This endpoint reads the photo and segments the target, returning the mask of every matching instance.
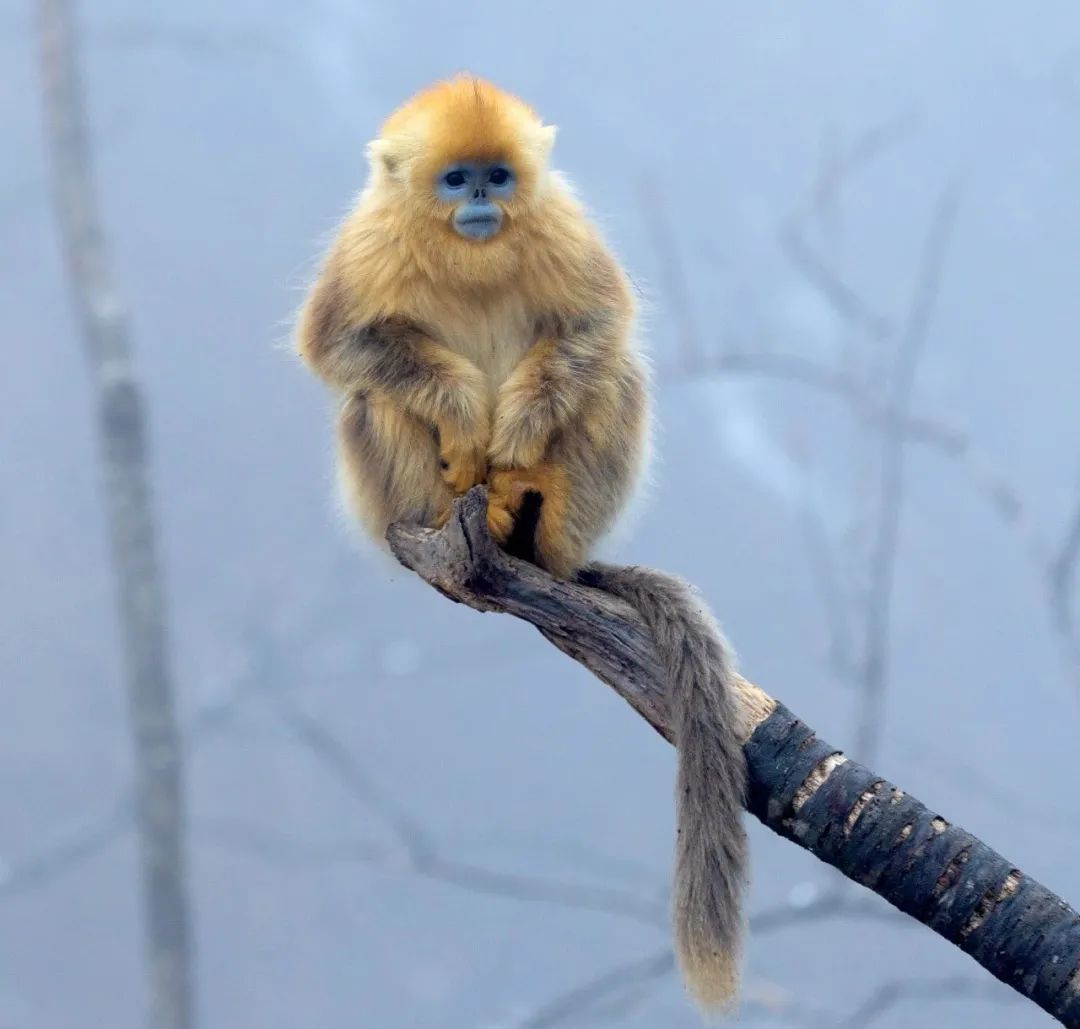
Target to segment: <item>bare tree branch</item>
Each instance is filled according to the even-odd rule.
[[[805,209],[806,216],[814,212],[821,216],[834,205],[839,191],[853,175],[865,168],[899,142],[911,135],[919,120],[918,110],[912,109],[901,113],[870,127],[859,133],[852,145],[845,150],[837,147],[837,156],[824,161]]]
[[[400,867],[401,862],[396,848],[364,840],[347,839],[316,843],[302,839],[275,828],[270,828],[228,818],[193,816],[192,827],[200,839],[227,850],[253,855],[261,860],[290,865],[303,865],[337,863],[358,863]]]
[[[853,679],[853,631],[837,566],[836,557],[822,520],[810,505],[805,505],[800,520],[811,570],[816,581],[821,599],[821,609],[828,631],[827,663],[842,681]]]
[[[652,248],[658,257],[659,274],[674,317],[678,324],[676,335],[684,369],[688,369],[700,363],[702,348],[691,299],[688,293],[681,248],[673,238],[665,215],[662,191],[652,175],[644,175],[639,182],[640,210],[645,220]]]
[[[159,565],[151,489],[144,400],[133,368],[133,344],[124,308],[114,285],[93,176],[93,158],[77,65],[76,21],[70,0],[39,0],[45,124],[53,172],[55,210],[96,401],[114,569],[116,576],[136,769],[135,791],[150,980],[150,1025],[157,1029],[189,1029],[192,1017],[192,979],[184,833],[182,767],[167,641],[167,620]]]
[[[914,441],[929,445],[951,456],[963,454],[969,445],[966,435],[960,431],[935,420],[897,411],[889,404],[878,400],[863,383],[842,370],[824,365],[812,358],[794,354],[727,351],[713,358],[687,364],[678,377],[689,379],[698,379],[711,376],[758,378],[801,385],[823,394],[835,397],[848,405],[855,415],[876,426],[893,428],[904,433]]]
[[[850,1015],[837,1023],[837,1029],[864,1029],[878,1022],[885,1015],[900,1005],[914,1001],[937,1001],[971,997],[982,997],[996,1001],[1015,1000],[1015,995],[1005,992],[1000,985],[991,981],[974,979],[968,976],[956,975],[937,979],[914,980],[910,979],[897,979],[881,985]]]
[[[229,819],[198,817],[193,820],[198,839],[215,846],[242,851],[267,860],[296,864],[338,862],[360,863],[420,876],[475,893],[605,913],[660,927],[667,925],[666,902],[644,897],[628,889],[603,887],[540,876],[511,874],[446,857],[431,835],[399,806],[390,802],[346,745],[328,729],[270,686],[279,663],[271,650],[255,648],[246,667],[217,697],[205,704],[186,725],[184,735],[189,753],[227,723],[241,705],[257,696],[267,702],[290,734],[391,830],[395,843],[388,845],[353,839],[317,844],[297,840],[282,832]],[[14,863],[0,863],[0,899],[48,885],[63,873],[99,853],[129,830],[135,811],[133,789],[121,790],[107,812],[57,831],[32,852]]]
[[[810,851],[965,951],[990,972],[1072,1028],[1080,1027],[1080,916],[1064,902],[981,842],[830,746],[756,686],[740,678],[734,684],[741,707],[749,781],[747,808],[768,827]],[[561,582],[501,552],[486,531],[486,492],[479,486],[458,503],[446,527],[436,530],[397,525],[387,535],[397,558],[449,598],[482,611],[501,611],[531,622],[547,639],[611,686],[663,736],[670,739],[664,681],[650,637],[635,610],[590,585],[587,569],[578,582]]]
[[[872,549],[866,615],[866,638],[860,681],[863,699],[855,735],[855,753],[865,760],[873,760],[883,727],[893,589],[904,489],[905,434],[898,421],[882,427],[877,529]],[[938,296],[945,257],[960,195],[956,185],[945,190],[939,200],[926,239],[913,301],[898,348],[890,384],[890,407],[903,417],[910,406],[916,372],[927,338],[932,313]]]
[[[666,947],[645,958],[625,962],[589,979],[554,998],[518,1024],[518,1029],[544,1029],[587,1014],[622,991],[643,986],[667,976],[675,971],[675,958],[671,947]],[[894,924],[904,924],[898,915],[883,908],[881,904],[843,896],[834,893],[808,905],[798,906],[788,904],[765,910],[749,919],[749,928],[756,936],[798,925],[812,924],[829,918],[858,917],[888,921]]]
[[[0,899],[19,894],[47,884],[61,875],[67,870],[100,853],[121,836],[130,825],[133,813],[133,799],[129,792],[119,798],[108,812],[55,831],[32,852],[15,862],[0,861]]]
[[[1080,622],[1075,611],[1078,571],[1080,567],[1080,500],[1078,500],[1060,547],[1050,562],[1049,573],[1050,602],[1055,626],[1065,645],[1080,675]]]
[[[809,243],[806,237],[807,223],[813,215],[821,217],[834,205],[838,194],[849,178],[910,133],[916,121],[913,111],[868,129],[861,134],[850,148],[825,161],[806,202],[782,222],[780,234],[781,246],[793,265],[818,291],[842,320],[873,340],[882,342],[892,335],[892,324],[889,318],[871,308],[858,293]]]
[[[786,254],[792,262],[826,299],[837,314],[874,340],[881,341],[888,339],[893,328],[887,318],[866,306],[856,290],[849,285],[811,248],[793,222],[789,221],[782,228],[781,243]]]
[[[301,744],[327,768],[361,803],[370,808],[391,831],[398,846],[393,862],[394,867],[472,892],[506,897],[521,901],[541,902],[627,917],[655,926],[666,924],[666,904],[649,901],[630,891],[503,872],[444,856],[430,835],[420,824],[384,795],[345,744],[325,726],[302,711],[288,699],[275,697],[276,711]],[[374,854],[369,863],[380,860]]]
[[[584,1015],[601,1003],[629,988],[637,988],[670,975],[675,970],[675,957],[671,947],[665,947],[642,959],[622,963],[582,983],[545,1004],[531,1015],[517,1023],[518,1029],[549,1029],[572,1018]]]
[[[50,832],[42,842],[27,854],[13,861],[0,861],[0,899],[47,886],[66,872],[99,853],[129,830],[137,812],[136,788],[131,784],[119,790],[107,808],[91,818],[81,819]],[[267,689],[268,670],[260,660],[239,675],[217,696],[200,707],[183,728],[184,748],[189,755],[211,734],[222,727],[235,713],[238,707],[256,692]]]

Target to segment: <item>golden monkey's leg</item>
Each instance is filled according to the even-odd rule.
[[[346,402],[339,417],[338,432],[339,476],[343,498],[376,542],[383,544],[387,525],[397,521],[408,521],[430,526],[443,525],[449,516],[453,494],[443,479],[438,446],[432,431],[419,420],[389,400],[357,394]]]
[[[558,578],[567,578],[584,565],[593,546],[626,505],[642,467],[646,449],[648,421],[643,375],[632,366],[611,377],[612,390],[595,400],[584,418],[565,426],[549,446],[544,460],[530,466],[493,471],[489,476],[489,525],[494,536],[510,551],[540,564]]]

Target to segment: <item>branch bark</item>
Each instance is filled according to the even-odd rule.
[[[1054,893],[1024,874],[981,841],[931,811],[897,787],[843,755],[757,686],[739,677],[736,686],[744,716],[741,730],[749,773],[748,810],[772,830],[808,850],[965,951],[990,972],[1072,1029],[1080,1029],[1080,916]],[[486,532],[486,492],[478,486],[456,505],[453,517],[440,531],[404,525],[391,526],[387,538],[397,559],[450,599],[484,612],[504,612],[532,623],[553,644],[606,682],[664,737],[671,741],[663,679],[649,634],[634,609],[590,585],[587,569],[576,582],[558,582],[537,568],[504,555]]]
[[[127,316],[114,285],[92,170],[92,150],[77,63],[77,26],[71,0],[39,0],[45,130],[53,170],[54,204],[96,402],[113,565],[116,578],[135,766],[135,793],[150,984],[151,1029],[188,1029],[192,1022],[190,938],[186,873],[182,762],[167,639],[167,625],[151,492],[145,402],[133,365],[133,346]]]

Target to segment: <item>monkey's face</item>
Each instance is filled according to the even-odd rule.
[[[536,219],[542,215],[547,194],[548,159],[555,136],[555,127],[547,126],[525,103],[476,78],[465,76],[436,85],[405,104],[387,120],[379,137],[368,146],[373,174],[367,194],[384,214],[384,225],[393,238],[406,243],[429,274],[462,284],[491,286],[515,274]]]
[[[509,163],[502,161],[490,162],[456,161],[439,172],[435,184],[435,190],[440,201],[449,207],[449,222],[453,230],[463,238],[479,242],[488,241],[498,234],[503,225],[506,205],[513,197],[518,185],[517,177]]]

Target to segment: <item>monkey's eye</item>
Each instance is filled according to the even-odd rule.
[[[510,178],[510,173],[506,168],[500,167],[496,167],[489,172],[489,182],[494,185],[499,186],[506,184]]]
[[[443,179],[445,185],[453,189],[461,188],[466,182],[466,177],[464,173],[457,170],[447,172]]]

